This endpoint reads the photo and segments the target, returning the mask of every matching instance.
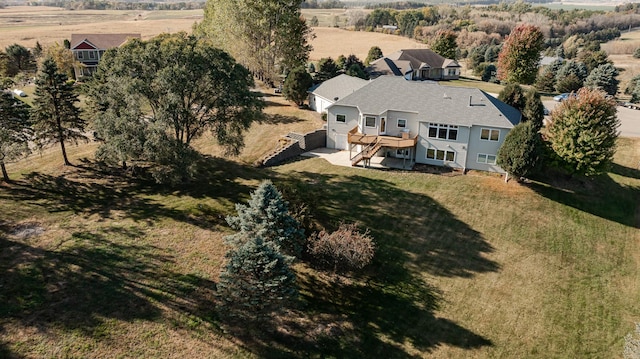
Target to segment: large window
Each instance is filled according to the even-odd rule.
[[[376,125],[376,119],[375,117],[367,116],[365,118],[365,127],[375,127]]]
[[[426,155],[427,159],[432,159],[442,161],[455,162],[455,152],[451,151],[440,150],[429,148],[431,149],[427,149],[427,153]]]
[[[94,51],[90,51],[89,53],[89,57],[90,59],[94,59],[95,57],[95,53]]]
[[[429,123],[429,127],[428,136],[430,138],[435,138],[449,140],[453,140],[453,141],[457,140],[458,126],[452,125],[432,123]]]
[[[406,126],[406,119],[397,119],[397,127],[400,128],[405,128]]]
[[[494,141],[499,141],[500,130],[494,129],[490,129],[482,128],[481,133],[481,140]]]
[[[337,114],[336,117],[336,122],[339,122],[346,123],[346,115],[341,114]]]
[[[78,51],[77,54],[77,58],[79,59],[83,59],[83,53],[82,51]]]
[[[479,163],[495,165],[496,163],[496,155],[485,154],[479,153],[477,158],[477,162]]]

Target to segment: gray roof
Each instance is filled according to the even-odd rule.
[[[472,125],[511,128],[520,122],[521,115],[519,111],[479,89],[447,86],[442,86],[437,83],[429,82],[408,81],[401,77],[389,76],[381,76],[350,95],[336,102],[333,106],[348,106],[357,107],[362,114],[378,115],[388,111],[399,111],[417,113],[424,115],[426,121],[471,127]]]
[[[455,60],[445,58],[429,49],[403,49],[372,62],[366,70],[374,77],[385,75],[391,75],[402,76],[410,71],[426,68],[457,68],[461,66]]]
[[[338,76],[325,81],[313,87],[308,91],[318,96],[334,102],[337,97],[339,99],[347,96],[357,90],[368,84],[369,81],[356,77],[354,77],[344,74]]]

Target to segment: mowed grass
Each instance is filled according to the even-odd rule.
[[[177,188],[161,187],[91,161],[96,143],[68,147],[75,167],[64,167],[57,146],[7,167],[16,183],[0,185],[0,357],[338,357],[433,358],[621,357],[623,338],[640,318],[638,275],[640,228],[640,140],[620,139],[614,167],[607,175],[591,180],[561,179],[537,181],[522,185],[488,174],[446,175],[336,167],[320,159],[301,159],[273,168],[255,168],[250,165],[287,132],[318,128],[322,122],[311,112],[292,107],[277,96],[268,96],[270,117],[249,129],[244,150],[238,158],[224,158],[212,139],[201,138],[196,145],[204,154],[199,178]],[[339,279],[302,263],[295,265],[301,290],[301,303],[261,336],[233,336],[220,330],[216,312],[215,288],[226,247],[222,237],[230,232],[223,219],[264,179],[270,179],[308,206],[316,224],[333,230],[341,221],[357,222],[375,237],[378,249],[374,262],[361,274]]]

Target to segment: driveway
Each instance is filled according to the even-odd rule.
[[[619,128],[621,138],[622,137],[640,137],[640,110],[635,110],[626,108],[621,106],[617,106],[617,115],[619,120],[621,124]],[[553,110],[556,105],[560,103],[551,100],[549,101],[543,101],[544,106],[550,110]]]

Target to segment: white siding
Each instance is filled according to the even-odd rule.
[[[479,154],[497,155],[499,149],[510,129],[481,126],[472,126],[469,138],[469,150],[467,156],[467,168],[471,169],[502,173],[506,172],[501,168],[494,164],[477,163],[478,155]],[[480,140],[482,128],[500,131],[499,140],[497,141],[492,141]]]
[[[358,109],[354,107],[342,106],[333,106],[328,109],[327,122],[327,143],[326,147],[335,149],[341,138],[338,138],[339,135],[346,135],[352,129],[357,126],[360,116]],[[336,122],[336,114],[345,115],[346,119],[346,123]]]
[[[311,93],[310,92],[308,102],[309,100],[309,107],[313,110],[319,113],[323,113],[327,111],[327,107],[334,103],[317,95]]]
[[[469,128],[460,126],[458,128],[457,140],[447,140],[428,137],[429,122],[420,122],[420,129],[418,142],[416,150],[416,162],[426,164],[442,166],[445,165],[456,168],[465,168],[467,161],[467,153],[468,149],[467,140],[469,136]],[[431,159],[427,159],[427,149],[441,150],[446,151],[451,151],[455,153],[455,158],[454,162]],[[437,119],[432,121],[437,123]]]

